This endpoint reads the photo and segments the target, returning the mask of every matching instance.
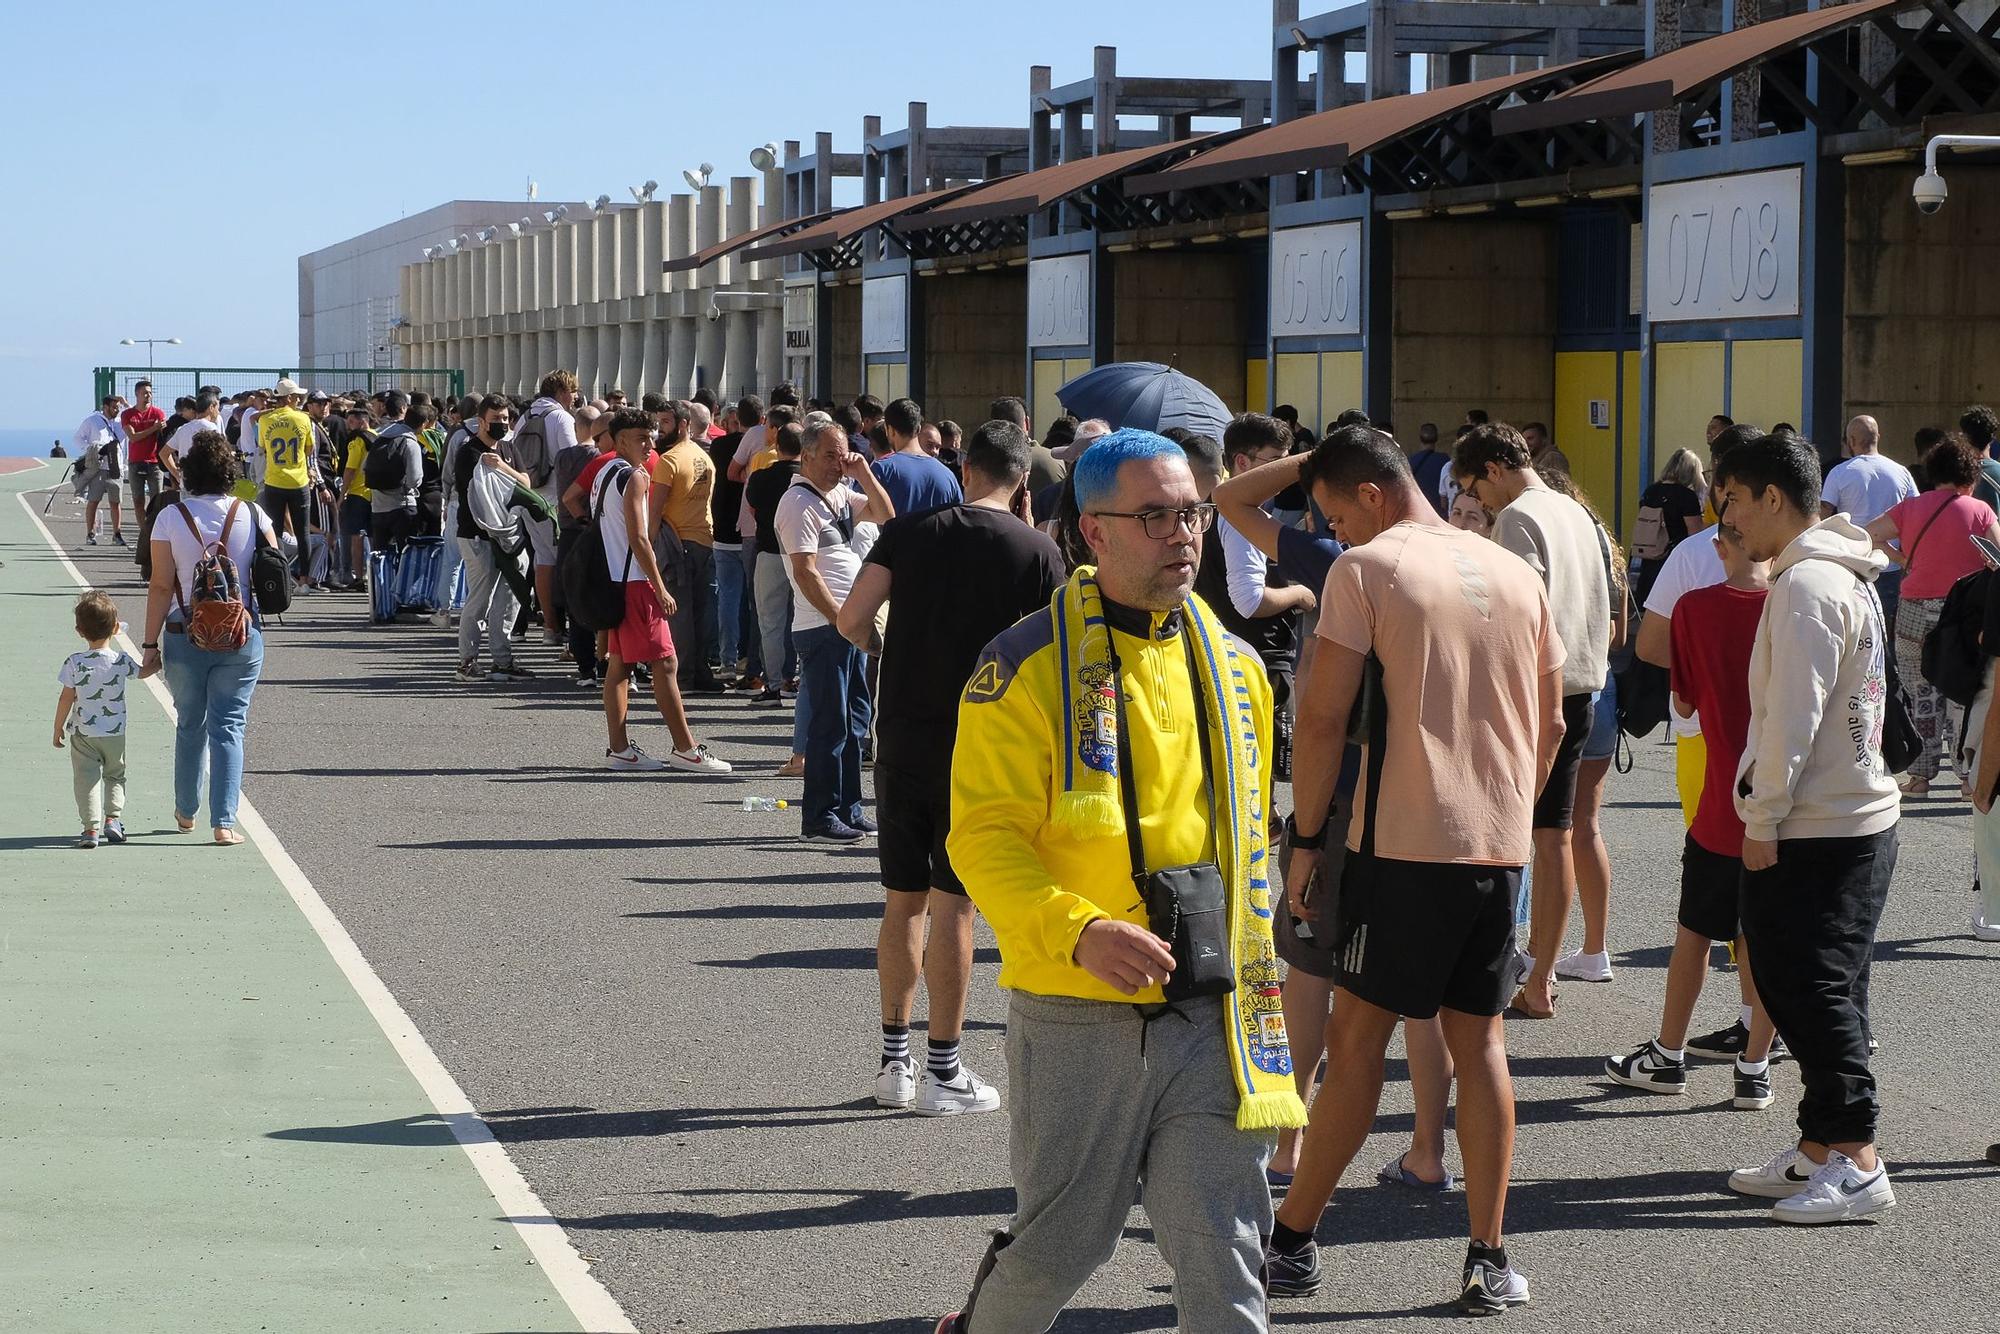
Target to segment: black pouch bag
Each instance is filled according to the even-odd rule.
[[[1236,988],[1228,919],[1228,887],[1215,860],[1148,872],[1138,822],[1138,809],[1121,666],[1114,647],[1112,654],[1118,729],[1117,749],[1123,813],[1134,882],[1147,909],[1150,928],[1169,945],[1176,964],[1163,990],[1168,1003],[1231,993]],[[1212,834],[1219,841],[1206,702],[1187,627],[1181,633],[1188,656],[1203,777]]]

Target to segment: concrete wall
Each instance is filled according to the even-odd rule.
[[[857,282],[823,288],[819,297],[825,304],[826,314],[822,327],[829,341],[830,383],[819,396],[840,403],[848,403],[862,393],[861,344],[861,285]]]
[[[2000,401],[2000,216],[1990,205],[2000,188],[2000,169],[1959,162],[1945,166],[1951,197],[1943,211],[1923,217],[1908,200],[1916,165],[1853,168],[1848,173],[1843,389],[1847,414],[1868,413],[1880,421],[1887,449],[1908,462],[1912,432],[1927,424],[1952,429],[1965,405]]]
[[[993,399],[1005,395],[1028,396],[1023,380],[1026,333],[1027,287],[1025,269],[1012,268],[995,271],[945,274],[917,279],[920,299],[924,302],[924,411],[931,420],[957,420],[968,432],[984,420]]]
[[[1556,303],[1556,225],[1549,221],[1481,217],[1467,220],[1413,220],[1396,222],[1393,243],[1392,423],[1411,440],[1422,421],[1437,422],[1447,442],[1468,408],[1484,407],[1495,420],[1551,422],[1554,416]]]
[[[1247,407],[1246,361],[1264,354],[1263,346],[1249,346],[1250,303],[1259,297],[1248,278],[1243,254],[1221,247],[1168,251],[1119,253],[1107,257],[1113,268],[1114,361],[1142,360],[1168,364],[1207,385],[1235,413]]]

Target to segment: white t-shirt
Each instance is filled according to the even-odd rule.
[[[124,652],[108,647],[101,649],[87,649],[71,655],[59,671],[58,684],[76,690],[75,702],[66,723],[66,731],[92,737],[122,736],[126,728],[126,680],[137,676],[140,667]]]
[[[1578,503],[1544,486],[1531,486],[1496,515],[1493,539],[1528,563],[1543,580],[1557,633],[1564,646],[1563,688],[1566,696],[1601,690],[1607,677],[1610,633],[1610,593],[1603,550],[1595,523]]]
[[[1238,615],[1248,619],[1255,616],[1265,594],[1268,562],[1263,552],[1250,543],[1249,539],[1225,520],[1218,519],[1216,529],[1223,546],[1227,592],[1232,606]]]
[[[226,553],[235,562],[246,602],[249,595],[248,583],[257,530],[261,527],[275,547],[277,540],[268,519],[257,505],[226,496],[183,495],[181,501],[193,517],[196,531],[191,531],[187,519],[177,506],[169,506],[157,516],[152,531],[152,542],[170,544],[180,593],[168,612],[168,622],[184,621],[182,606],[191,596],[193,571],[209,544],[219,541],[231,504],[241,507],[231,528]]]
[[[94,473],[103,461],[98,451],[103,445],[115,443],[122,477],[127,453],[126,437],[122,427],[116,420],[99,411],[91,414],[83,420],[74,434],[72,442],[79,472]]]
[[[793,632],[823,627],[830,624],[798,587],[798,580],[789,556],[809,552],[836,605],[844,602],[863,563],[853,544],[856,529],[852,518],[864,500],[848,487],[839,484],[823,495],[801,476],[795,479],[777,506],[772,527],[786,559],[786,574],[794,589]]]
[[[1832,506],[1836,513],[1846,514],[1856,525],[1865,527],[1901,501],[1916,496],[1917,490],[1913,476],[1901,463],[1877,453],[1852,456],[1828,471],[1822,491],[1822,501]]]
[[[204,418],[198,418],[181,425],[166,442],[177,458],[184,459],[192,447],[196,436],[204,431],[222,432],[222,423]]]
[[[1669,620],[1678,601],[1688,592],[1726,582],[1727,571],[1715,549],[1713,539],[1718,525],[1711,525],[1676,545],[1667,557],[1644,604],[1645,613]],[[1701,731],[1698,712],[1683,719],[1670,703],[1669,720],[1672,734],[1677,737],[1697,736]]]
[[[626,485],[630,485],[632,466],[620,460],[605,464],[594,481],[590,501],[591,512],[596,513],[599,500],[603,502],[599,521],[605,553],[608,573],[613,582],[634,583],[648,580],[642,564],[633,556],[624,505]]]

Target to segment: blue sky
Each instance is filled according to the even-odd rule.
[[[1157,0],[1141,9],[1094,0],[1007,0],[1006,4],[810,3],[792,0],[715,4],[356,2],[298,11],[241,3],[42,3],[10,10],[11,66],[0,87],[11,203],[0,239],[0,427],[71,427],[90,408],[92,366],[144,362],[120,337],[182,337],[175,364],[278,365],[296,358],[297,256],[452,198],[519,198],[531,176],[545,199],[589,199],[650,178],[678,184],[680,168],[707,159],[722,176],[746,171],[750,146],[832,129],[837,151],[854,151],[864,114],[900,128],[910,100],[928,100],[930,124],[1024,124],[1029,65],[1051,64],[1057,84],[1088,77],[1094,44],[1116,44],[1122,74],[1268,79],[1269,0]],[[526,87],[518,76],[525,58],[539,70]]]

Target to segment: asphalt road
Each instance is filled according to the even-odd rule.
[[[458,685],[449,634],[421,623],[371,629],[361,597],[309,599],[273,633],[252,716],[246,789],[641,1330],[917,1333],[961,1300],[986,1236],[1012,1209],[1003,1116],[932,1121],[877,1110],[868,1096],[878,1054],[873,949],[879,897],[872,850],[800,845],[795,816],[742,813],[744,794],[797,795],[767,776],[788,751],[789,712],[751,711],[741,699],[691,702],[697,732],[739,769],[732,779],[603,772],[601,717],[546,647],[524,646],[522,660],[545,675],[520,685]],[[1970,808],[1936,799],[1909,813],[1873,982],[1887,1156],[1901,1204],[1880,1222],[1806,1232],[1777,1226],[1722,1186],[1728,1169],[1763,1159],[1791,1138],[1796,1069],[1778,1066],[1779,1105],[1761,1114],[1732,1111],[1726,1066],[1697,1066],[1682,1100],[1612,1089],[1600,1065],[1652,1033],[1662,992],[1682,836],[1666,747],[1644,744],[1632,774],[1613,776],[1608,822],[1615,866],[1612,984],[1566,984],[1557,1021],[1508,1023],[1521,1122],[1508,1215],[1510,1253],[1532,1281],[1536,1302],[1507,1321],[1536,1330],[1997,1328],[1985,1255],[2000,1206],[1984,1147],[1999,1136],[1991,1037],[2000,1027],[2000,948],[1969,941]],[[1319,1297],[1277,1306],[1278,1326],[1359,1320],[1416,1330],[1447,1312],[1465,1239],[1462,1194],[1423,1204],[1371,1180],[1409,1133],[1407,1086],[1392,1081],[1375,1134],[1321,1226],[1329,1281]],[[1125,1242],[1056,1326],[1065,1331],[1138,1331],[1173,1327],[1168,1274],[1136,1209]],[[997,958],[983,926],[965,1057],[1005,1089]],[[80,511],[59,499],[51,520],[88,576],[137,592],[123,550],[80,547]],[[321,1128],[378,1146],[385,1160],[439,1132],[388,1125]],[[1701,1032],[1734,1014],[1734,976],[1714,973],[1695,1024]],[[636,735],[658,755],[668,744],[648,706]]]

